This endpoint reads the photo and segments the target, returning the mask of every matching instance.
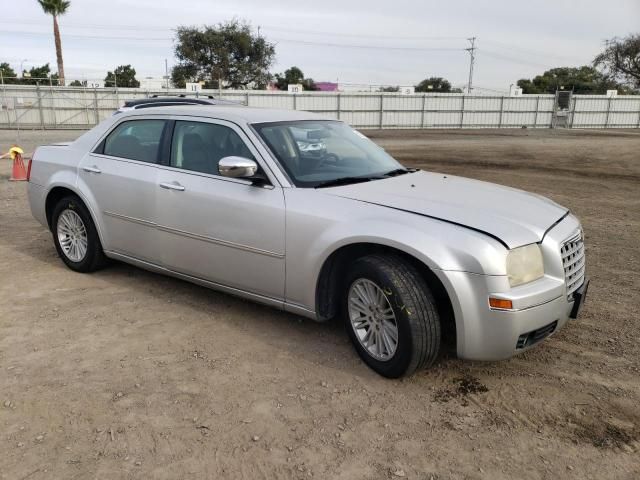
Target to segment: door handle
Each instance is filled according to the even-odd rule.
[[[101,173],[101,170],[94,165],[95,166],[88,167],[90,166],[85,166],[81,168],[86,172],[94,173],[98,174]]]
[[[184,191],[185,187],[176,182],[171,182],[173,183],[160,183],[159,185],[161,188],[179,191]]]

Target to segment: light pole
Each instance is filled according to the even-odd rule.
[[[23,67],[24,62],[26,62],[29,60],[27,59],[22,59],[20,63],[20,78],[22,78],[24,77],[23,72],[24,72]]]

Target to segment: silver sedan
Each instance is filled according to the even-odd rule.
[[[341,319],[361,359],[382,376],[399,377],[432,364],[446,345],[454,349],[459,357],[477,360],[500,360],[524,351],[560,329],[580,309],[588,287],[581,223],[565,208],[540,196],[489,183],[406,168],[363,135],[342,122],[302,112],[223,106],[189,105],[134,109],[111,117],[72,143],[38,147],[30,171],[29,196],[33,216],[51,230],[58,253],[68,267],[79,272],[95,272],[110,258],[234,294],[321,321]]]

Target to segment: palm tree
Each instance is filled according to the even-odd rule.
[[[37,0],[40,5],[43,9],[45,13],[52,15],[53,21],[54,36],[58,69],[59,83],[62,87],[65,83],[65,79],[60,33],[57,18],[57,17],[65,13],[70,5],[70,1],[66,0]]]

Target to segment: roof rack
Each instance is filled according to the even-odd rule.
[[[129,100],[125,101],[124,105],[118,110],[119,112],[132,109],[139,109],[165,106],[180,105],[234,105],[236,106],[244,104],[237,102],[217,99],[212,96],[200,97],[188,97],[185,95],[168,95],[166,96],[155,95],[145,98]]]
[[[188,96],[191,96],[197,98],[202,98],[215,99],[215,97],[211,95],[201,95],[197,92],[193,93],[179,94],[174,95],[170,94],[164,94],[162,95],[154,94],[147,98],[188,98]]]
[[[176,96],[163,97],[155,96],[150,98],[137,99],[125,101],[123,107],[130,108],[145,108],[155,106],[161,106],[181,104],[199,105],[214,105],[218,103],[213,100],[202,98],[187,98]]]

